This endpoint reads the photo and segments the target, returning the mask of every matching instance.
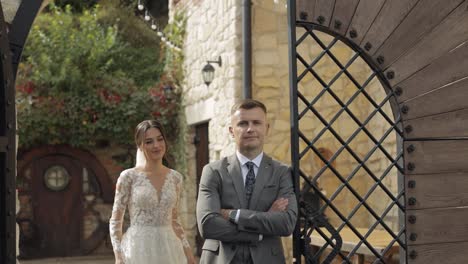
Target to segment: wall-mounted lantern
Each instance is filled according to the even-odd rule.
[[[215,70],[211,63],[216,63],[220,68],[222,65],[222,61],[220,56],[219,55],[218,60],[214,61],[212,61],[208,60],[206,65],[203,67],[202,72],[203,79],[206,85],[209,86],[213,80],[214,78],[214,72]]]

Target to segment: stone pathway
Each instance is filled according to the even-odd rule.
[[[50,258],[46,259],[28,260],[21,260],[17,263],[24,264],[86,264],[113,264],[115,263],[114,258],[112,255],[99,255],[95,256],[72,257],[62,258]]]

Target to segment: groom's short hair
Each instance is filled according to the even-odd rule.
[[[261,102],[257,100],[251,99],[244,99],[233,105],[233,106],[231,109],[231,115],[233,115],[237,110],[242,109],[248,110],[251,109],[256,108],[260,108],[264,111],[265,115],[267,113],[267,109],[265,105]]]

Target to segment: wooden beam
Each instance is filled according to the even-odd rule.
[[[415,254],[415,258],[408,257],[408,263],[415,264],[441,263],[446,264],[454,264],[465,263],[468,258],[468,251],[466,250],[468,247],[468,242],[464,242],[460,243],[447,243],[424,245],[416,245],[408,246],[407,252],[410,256],[413,251]]]
[[[440,173],[463,172],[468,172],[468,164],[467,160],[468,146],[468,140],[435,140],[431,141],[404,141],[405,157],[405,174],[431,174]]]
[[[467,40],[468,40],[468,1],[464,1],[439,24],[411,49],[411,51],[404,55],[391,65],[387,71],[393,71],[395,76],[395,77],[389,81],[393,84],[399,83],[427,65],[437,58],[448,52]]]
[[[433,138],[449,138],[468,137],[468,108],[464,109],[445,113],[420,118],[409,120],[403,122],[404,126],[411,126],[413,130],[409,133],[406,133],[406,139],[412,140],[410,139],[426,138],[424,139]],[[445,104],[449,104],[446,100]]]
[[[405,177],[406,187],[406,197],[414,197],[416,204],[411,206],[412,209],[423,209],[432,208],[451,207],[468,206],[468,172],[463,173],[454,173],[432,174],[409,174]]]
[[[335,0],[316,0],[315,8],[315,12],[313,21],[326,27],[330,27],[330,23],[333,13],[334,6],[335,4]],[[324,19],[322,23],[321,22],[320,24],[319,17],[323,17]]]
[[[417,43],[421,38],[435,27],[464,0],[447,0],[443,1],[437,0],[421,0],[411,11],[408,15],[376,52],[375,56],[382,56],[386,59],[382,65],[383,69],[387,67]]]
[[[429,65],[411,76],[402,82],[394,85],[402,88],[403,92],[398,98],[399,103],[425,94],[434,90],[445,86],[457,81],[459,81],[468,76],[468,43],[464,43],[464,44],[438,58]]]
[[[430,92],[407,101],[401,103],[399,107],[407,107],[408,111],[402,115],[402,120],[407,120],[439,114],[462,109],[468,108],[468,77],[459,81]]]
[[[362,49],[364,44],[368,42],[372,44],[372,48],[369,52],[372,56],[375,52],[395,29],[404,19],[414,6],[419,0],[390,0],[386,1],[377,17],[366,34],[361,44]],[[358,34],[364,34],[364,32],[358,32]]]
[[[330,28],[341,35],[345,35],[354,14],[356,10],[359,0],[336,0],[335,6],[333,14],[333,18],[331,20]]]
[[[360,0],[354,15],[351,23],[346,34],[346,35],[350,40],[350,31],[353,30],[357,32],[357,36],[353,40],[356,44],[360,44],[366,33],[369,29],[372,23],[376,18],[382,8],[383,4],[384,4],[385,0]],[[368,50],[372,50],[372,45],[370,42],[371,46]]]
[[[296,21],[297,21],[317,22],[316,21],[314,17],[315,5],[315,1],[305,0],[297,0],[296,3]]]
[[[468,207],[452,207],[448,208],[415,210],[407,210],[406,213],[407,245],[419,245],[433,243],[462,242],[468,242],[468,229],[466,226],[466,221],[468,217]],[[409,219],[415,219],[412,224]]]

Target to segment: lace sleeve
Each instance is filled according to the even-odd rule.
[[[179,203],[181,194],[182,177],[178,177],[176,186],[177,194],[177,199],[176,206],[173,208],[172,213],[172,223],[174,231],[179,238],[181,239],[184,249],[190,249],[190,245],[187,239],[186,238],[184,230],[180,222],[180,220],[178,214]]]
[[[116,259],[123,261],[123,257],[121,245],[122,233],[122,229],[123,221],[130,194],[131,186],[130,178],[129,177],[130,175],[124,171],[120,175],[117,181],[114,201],[112,213],[109,223],[109,227],[110,235],[111,240]]]

